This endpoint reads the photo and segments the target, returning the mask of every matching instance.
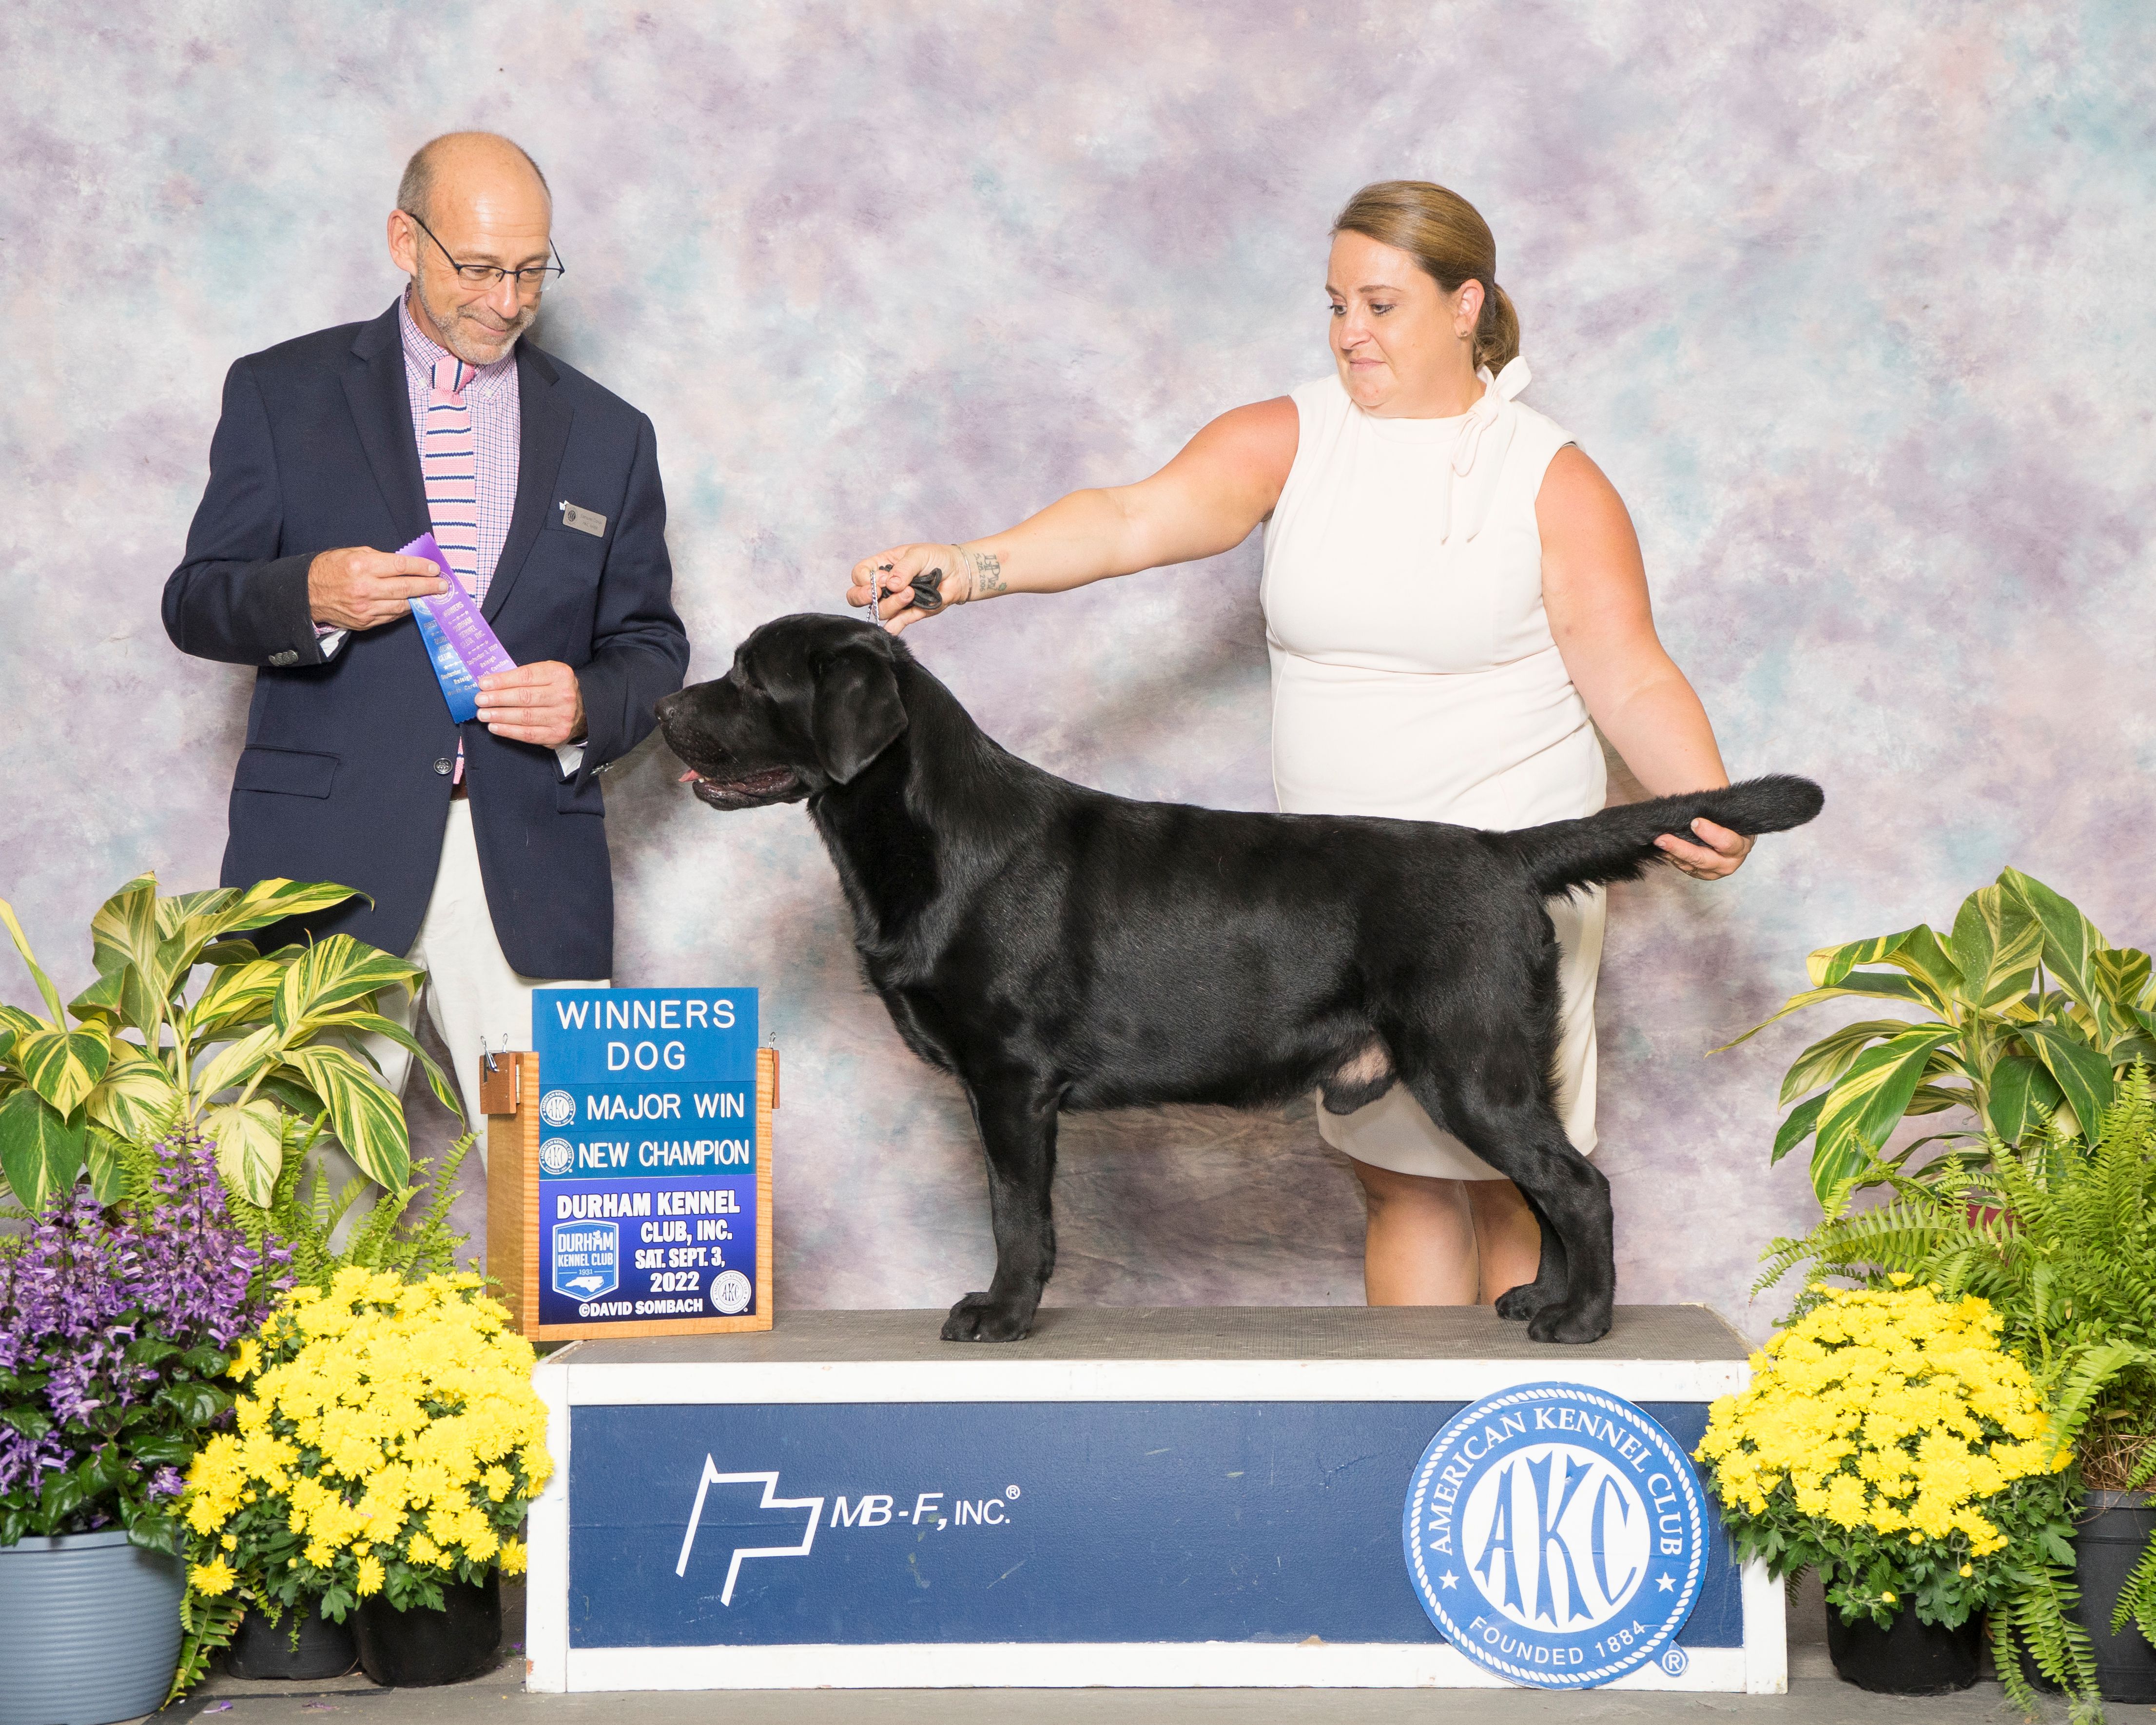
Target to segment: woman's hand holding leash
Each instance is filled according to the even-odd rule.
[[[952,544],[919,543],[893,548],[856,563],[846,599],[853,607],[873,607],[873,619],[892,634],[948,608],[1009,590],[997,555]]]

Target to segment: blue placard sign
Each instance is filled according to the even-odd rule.
[[[1514,1683],[1548,1688],[1597,1687],[1656,1658],[1673,1673],[1683,1668],[1676,1640],[1698,1599],[1710,1550],[1703,1494],[1685,1451],[1644,1409],[1610,1393],[1574,1384],[1543,1383],[1519,1385],[1469,1404],[1445,1423],[1414,1471],[1401,1528],[1409,1577],[1424,1609],[1444,1637],[1470,1659]]]
[[[758,1228],[756,1102],[757,999],[754,988],[548,989],[534,994],[534,1033],[539,1062],[539,1322],[542,1326],[639,1323],[757,1315],[768,1292],[757,1285]]]

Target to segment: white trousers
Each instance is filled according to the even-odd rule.
[[[514,972],[501,952],[485,894],[468,798],[452,798],[435,884],[417,938],[407,957],[429,972],[421,990],[426,1009],[447,1052],[469,1127],[479,1137],[478,1153],[484,1167],[486,1142],[478,1095],[479,1065],[485,1050],[530,1050],[533,1045],[531,992],[545,986],[608,987],[607,979],[578,981],[531,978]],[[383,1037],[364,1038],[392,1093],[403,1096],[411,1065],[410,1054]],[[400,988],[384,998],[382,1014],[409,1031],[416,1027],[419,1002]]]
[[[1596,1148],[1596,987],[1606,918],[1606,889],[1597,888],[1590,891],[1546,902],[1558,944],[1559,1034],[1554,1062],[1555,1108],[1571,1142],[1584,1155]],[[1322,1139],[1359,1162],[1398,1173],[1466,1181],[1488,1181],[1505,1178],[1453,1134],[1438,1128],[1404,1085],[1396,1085],[1381,1098],[1344,1117],[1331,1115],[1319,1102],[1317,1118]]]

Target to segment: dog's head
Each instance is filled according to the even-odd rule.
[[[715,809],[728,810],[797,801],[831,783],[850,783],[907,728],[895,667],[906,653],[895,638],[865,622],[822,614],[782,618],[759,627],[739,646],[728,674],[663,698],[654,708],[666,742],[684,763],[696,797]]]

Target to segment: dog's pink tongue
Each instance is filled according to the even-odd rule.
[[[702,776],[693,769],[685,771],[677,780],[677,783],[686,783],[701,780]]]

